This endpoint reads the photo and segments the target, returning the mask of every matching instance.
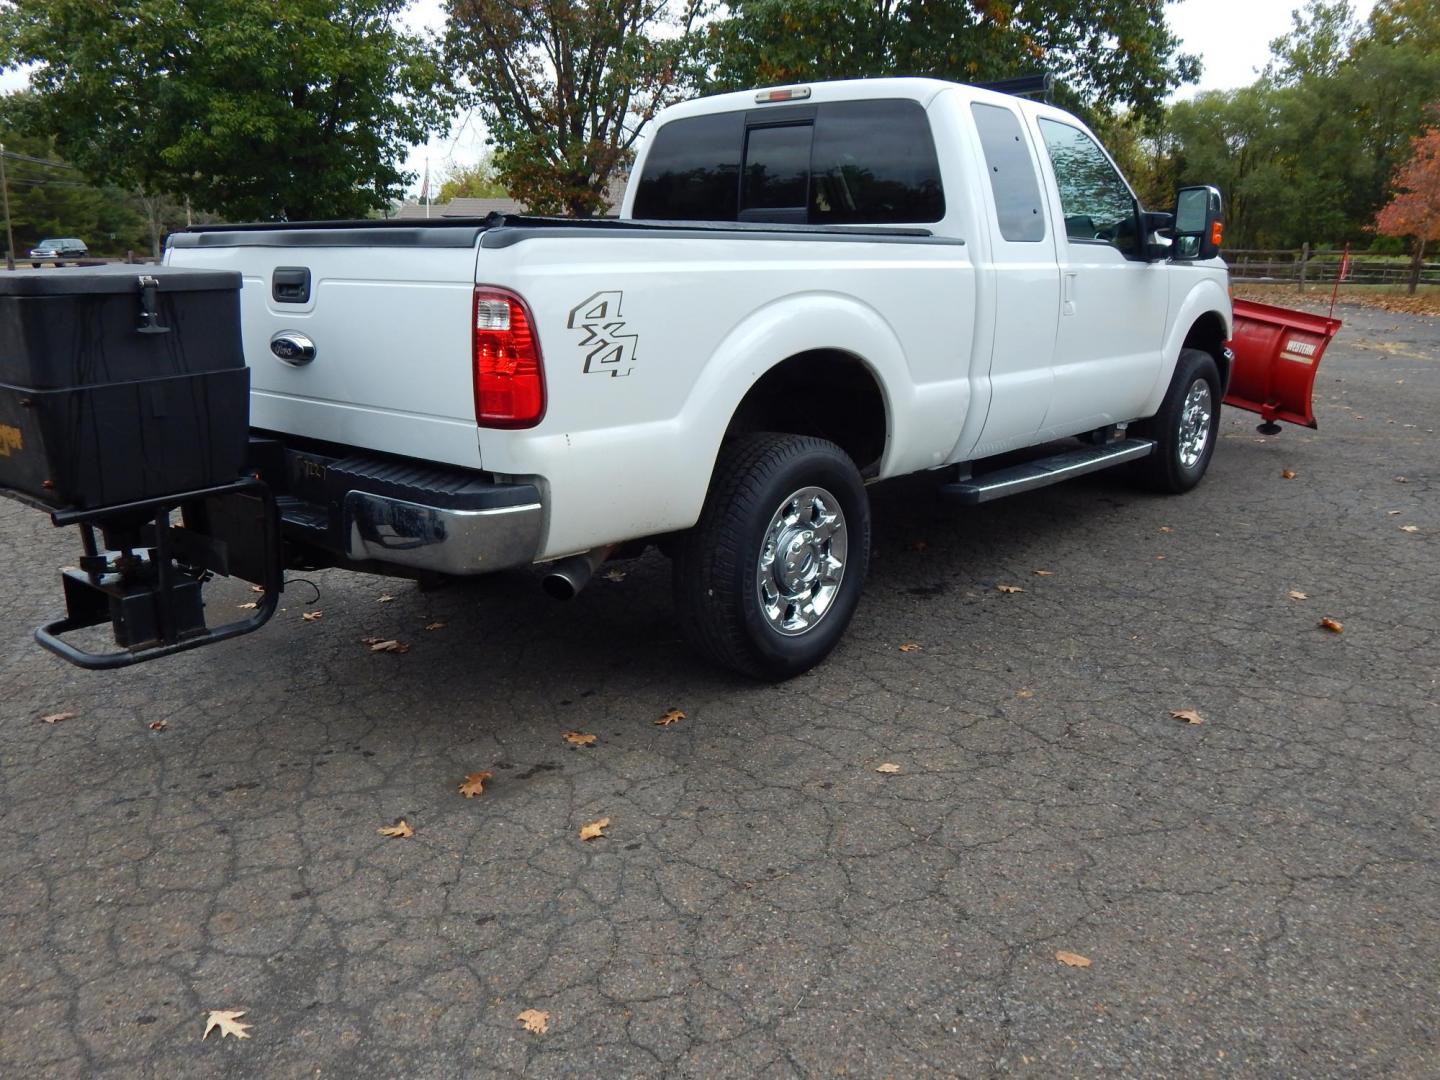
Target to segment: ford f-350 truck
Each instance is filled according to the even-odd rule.
[[[561,596],[577,592],[598,563],[654,540],[673,558],[677,618],[692,643],[723,665],[763,678],[792,676],[823,660],[846,629],[862,590],[871,546],[867,483],[926,470],[945,470],[943,492],[971,504],[1124,463],[1149,487],[1178,494],[1200,482],[1212,454],[1231,360],[1232,311],[1220,249],[1221,199],[1212,187],[1183,189],[1173,213],[1146,212],[1104,148],[1077,118],[1050,105],[938,80],[907,78],[826,83],[714,96],[665,109],[644,133],[618,220],[526,218],[194,227],[171,237],[164,269],[239,275],[239,327],[250,380],[247,482],[268,488],[287,566],[337,566],[416,576],[472,575],[548,562],[547,588]],[[174,634],[128,641],[131,659],[187,646]],[[90,575],[113,572],[96,548]],[[1014,451],[1045,448],[1016,465]]]

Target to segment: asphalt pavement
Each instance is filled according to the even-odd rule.
[[[865,599],[843,645],[819,670],[778,687],[749,684],[712,669],[687,651],[673,624],[668,563],[657,554],[615,565],[569,605],[552,602],[526,574],[426,593],[407,582],[333,572],[301,575],[272,626],[247,638],[114,674],[79,672],[38,650],[28,632],[60,606],[56,568],[75,559],[74,538],[39,513],[0,499],[0,1075],[8,1077],[1202,1077],[1436,1077],[1440,1059],[1440,321],[1344,308],[1347,324],[1318,371],[1318,430],[1258,436],[1253,415],[1228,411],[1209,478],[1187,497],[1145,495],[1107,474],[970,511],[946,508],[916,481],[873,488],[877,550]],[[202,1034],[210,1010],[243,1011],[249,1039]],[[474,799],[457,789],[474,772],[493,774]],[[581,826],[609,818],[601,838],[581,841]],[[409,651],[372,652],[375,639],[402,641]],[[567,744],[565,731],[596,735],[593,747]],[[413,836],[379,835],[402,818]]]

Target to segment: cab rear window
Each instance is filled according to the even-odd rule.
[[[825,103],[784,113],[765,109],[672,120],[658,130],[639,181],[633,211],[635,218],[666,220],[757,221],[827,224],[931,223],[944,217],[944,198],[935,149],[925,112],[918,103],[904,99]]]

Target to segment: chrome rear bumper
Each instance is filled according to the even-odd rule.
[[[446,509],[352,489],[345,496],[343,507],[347,557],[359,561],[372,561],[450,575],[474,575],[532,563],[540,547],[543,515],[540,501],[482,509]]]

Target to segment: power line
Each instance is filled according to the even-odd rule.
[[[68,163],[41,158],[12,151],[0,151],[8,159],[73,171],[76,167]]]
[[[92,186],[82,181],[58,180],[17,176],[9,176],[9,183],[13,186],[27,185],[34,187],[56,187],[87,188]]]

